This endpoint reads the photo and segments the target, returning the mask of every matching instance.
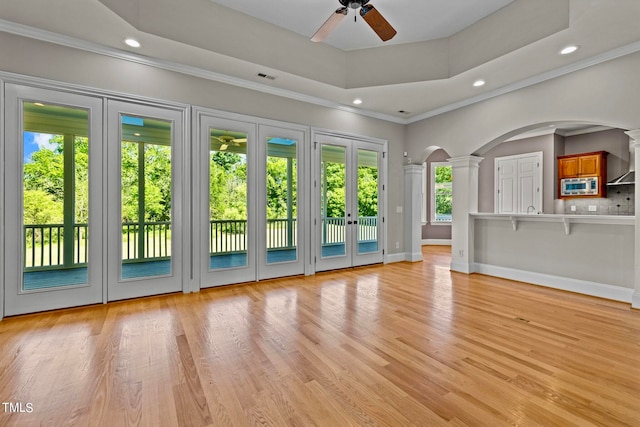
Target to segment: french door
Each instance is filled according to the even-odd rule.
[[[305,131],[275,126],[259,125],[258,160],[258,226],[260,230],[258,234],[258,279],[264,279],[303,274],[307,250],[305,237],[308,229],[306,225],[307,201],[305,197],[304,160],[304,150],[306,139]]]
[[[183,213],[187,197],[184,158],[184,110],[109,100],[107,116],[108,130],[108,156],[107,187],[108,212],[107,227],[108,301],[179,291],[183,290],[184,272],[183,240],[188,224],[187,219]]]
[[[299,190],[303,184],[302,165],[306,134],[304,130],[244,122],[236,120],[202,115],[198,118],[199,147],[195,161],[200,165],[196,180],[199,184],[196,208],[200,218],[193,240],[198,242],[200,287],[206,287],[245,282],[304,273],[305,246],[298,239],[305,231],[303,192]]]
[[[199,241],[198,254],[200,269],[200,288],[227,284],[253,281],[257,280],[257,253],[255,201],[255,148],[257,131],[256,124],[207,116],[199,116],[199,138],[200,142],[197,159],[200,171],[198,175],[199,191],[196,201],[200,219],[193,241]]]
[[[5,179],[4,252],[5,316],[103,302],[102,269],[102,236],[103,208],[101,199],[103,162],[102,99],[11,84],[5,84]]]
[[[383,210],[384,202],[383,182],[384,164],[383,160],[384,146],[378,143],[349,139],[330,135],[318,134],[315,141],[315,201],[314,205],[315,243],[314,259],[317,271],[336,269],[382,262],[384,245],[383,232]]]

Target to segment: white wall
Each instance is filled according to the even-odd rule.
[[[554,150],[554,134],[550,134],[506,142],[496,146],[483,155],[484,159],[480,164],[479,170],[478,209],[479,212],[489,212],[493,213],[495,208],[495,159],[499,157],[536,152],[543,152],[543,180],[542,184],[543,200],[543,212],[548,213],[553,213],[553,202],[556,184],[554,177],[556,158],[556,154]]]
[[[543,124],[562,122],[579,122],[606,125],[623,129],[635,129],[640,127],[640,86],[638,76],[640,68],[640,53],[635,53],[510,93],[408,125],[407,130],[407,149],[409,156],[419,162],[425,161],[427,147],[437,145],[443,148],[453,157],[471,154],[482,154],[497,144],[515,135]]]
[[[388,206],[393,207],[403,205],[403,188],[404,184],[403,163],[404,126],[343,111],[323,107],[181,74],[148,66],[0,32],[0,71],[44,78],[99,89],[169,101],[177,102],[333,130],[389,140],[388,171],[388,185],[395,190],[388,192]],[[396,214],[394,209],[389,209],[388,233],[403,246],[403,214]],[[389,248],[389,253],[402,252],[394,248]]]
[[[572,224],[570,234],[566,236],[562,222],[519,222],[515,232],[510,221],[475,219],[475,262],[496,267],[501,267],[523,272],[531,272],[562,278],[567,278],[629,289],[634,289],[634,238],[633,225],[594,224]]]

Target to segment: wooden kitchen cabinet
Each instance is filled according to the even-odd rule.
[[[584,197],[606,197],[607,163],[607,158],[608,152],[604,151],[558,156],[558,198]],[[562,193],[562,180],[569,178],[591,178],[597,176],[597,194],[579,195],[567,195]]]
[[[558,157],[558,174],[560,179],[565,178],[578,177],[578,158],[574,157],[562,158]]]
[[[584,153],[582,154],[558,156],[558,171],[559,179],[568,178],[591,177],[603,177],[606,181],[606,157],[609,153],[603,150],[598,152]]]

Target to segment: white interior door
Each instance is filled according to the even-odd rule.
[[[256,124],[202,115],[198,124],[200,142],[196,161],[199,163],[197,209],[200,219],[196,234],[199,241],[200,288],[257,280],[256,267],[257,251],[255,193],[255,162]]]
[[[5,193],[3,223],[5,231],[4,252],[5,316],[103,302],[102,270],[102,158],[102,99],[11,84],[5,87],[5,156],[4,171]]]
[[[108,224],[108,300],[116,300],[172,292],[183,290],[184,276],[183,238],[189,227],[188,219],[183,213],[187,198],[184,158],[184,111],[112,100],[108,104]]]
[[[316,196],[314,221],[315,231],[315,251],[314,258],[316,271],[321,271],[382,262],[384,253],[383,226],[384,199],[383,182],[384,165],[383,158],[383,145],[375,143],[321,134],[316,136],[315,151],[316,174],[314,184]]]
[[[542,163],[543,159],[542,152],[536,152],[496,158],[494,167],[495,181],[495,213],[538,213],[543,211],[542,183]]]

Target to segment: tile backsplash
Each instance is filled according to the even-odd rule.
[[[607,198],[586,198],[564,199],[564,210],[565,214],[591,215],[635,215],[635,185],[622,185],[608,187],[607,192]],[[596,206],[596,211],[589,211],[589,206]],[[572,211],[570,206],[575,206],[576,210]]]

